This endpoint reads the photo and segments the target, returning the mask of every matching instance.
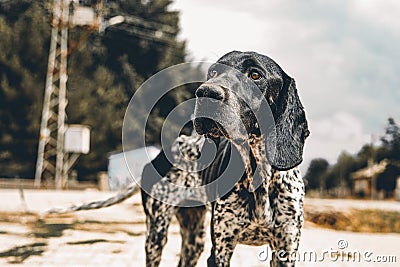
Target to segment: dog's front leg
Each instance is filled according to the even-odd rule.
[[[151,214],[147,215],[146,220],[147,227],[145,248],[146,256],[146,267],[154,267],[159,266],[161,261],[162,251],[167,241],[167,233],[170,222],[175,211],[175,207],[169,205],[160,201],[151,198],[152,204],[152,209]]]
[[[294,267],[296,262],[300,237],[301,228],[299,227],[302,223],[303,219],[298,217],[294,221],[286,223],[275,229],[275,239],[272,245],[274,252],[272,256],[270,267]]]
[[[275,252],[271,261],[271,267],[285,267],[294,266],[297,258],[298,248],[300,240],[301,229],[303,225],[304,219],[303,203],[304,195],[304,183],[297,168],[284,172],[278,172],[274,177],[275,183],[274,188],[276,197],[273,201],[274,227],[273,231],[275,238],[272,245]]]
[[[245,227],[243,218],[247,217],[246,210],[242,208],[246,206],[245,200],[243,200],[235,193],[231,193],[228,197],[217,200],[212,206],[211,231],[212,249],[211,254],[208,260],[208,267],[226,267],[230,266],[230,261],[235,248],[238,242],[238,235],[243,227]]]
[[[226,267],[230,266],[230,260],[237,242],[235,234],[239,231],[235,229],[234,220],[235,214],[230,210],[225,209],[224,204],[217,201],[213,206],[212,212],[211,225],[211,230],[212,248],[211,255],[207,261],[208,267]]]

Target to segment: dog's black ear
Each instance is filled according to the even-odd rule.
[[[275,130],[272,143],[268,142],[267,147],[272,144],[274,147],[273,152],[270,156],[271,165],[278,170],[288,170],[300,164],[303,159],[303,149],[305,141],[309,134],[308,126],[304,109],[300,101],[294,79],[283,73],[283,80],[282,87],[279,94],[274,112],[275,124]]]

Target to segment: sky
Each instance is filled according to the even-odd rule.
[[[295,79],[302,103],[305,107],[311,135],[306,142],[303,167],[307,165],[313,158],[323,157],[333,164],[343,150],[354,155],[366,142],[378,143],[380,137],[384,132],[388,117],[393,117],[399,124],[400,120],[400,1],[394,0],[310,0],[306,1],[284,0],[277,1],[265,0],[200,0],[176,0],[171,9],[180,11],[181,38],[186,40],[189,53],[189,60],[209,60],[214,61],[231,50],[254,51],[267,55],[276,61],[289,75]]]

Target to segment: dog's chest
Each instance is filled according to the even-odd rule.
[[[250,202],[244,198],[236,202],[241,203],[245,203],[241,208],[241,212],[238,211],[237,214],[242,214],[242,218],[243,224],[238,235],[238,242],[242,244],[253,245],[260,245],[267,244],[274,240],[278,230],[286,223],[290,222],[302,214],[302,205],[304,194],[302,179],[293,173],[298,173],[297,169],[283,172],[275,171],[271,171],[269,179],[263,181],[269,181],[269,184],[265,183],[259,186],[254,193],[255,199],[255,205],[251,206]],[[236,194],[240,198],[246,194],[239,192]]]

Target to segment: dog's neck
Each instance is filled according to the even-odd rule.
[[[263,183],[269,184],[271,173],[271,166],[268,162],[266,154],[265,144],[263,136],[255,135],[251,134],[247,141],[240,144],[235,144],[242,158],[245,169],[246,175],[246,179],[243,180],[243,185],[249,192],[253,192]]]
[[[245,167],[246,177],[241,182],[248,193],[249,211],[249,218],[254,222],[258,224],[264,224],[268,225],[272,217],[271,207],[269,201],[269,187],[271,183],[273,173],[272,171],[272,167],[268,162],[266,152],[265,142],[263,136],[255,135],[250,135],[247,141],[239,145],[235,144],[241,156]]]

